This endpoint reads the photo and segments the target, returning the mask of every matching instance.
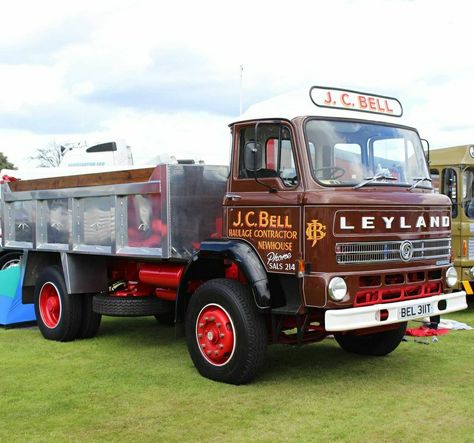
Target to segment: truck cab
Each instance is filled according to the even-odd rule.
[[[459,276],[459,287],[465,290],[469,296],[473,296],[474,270],[474,239],[471,234],[474,230],[474,145],[463,145],[431,150],[430,155],[430,173],[433,180],[433,186],[436,192],[449,196],[451,203],[452,231],[452,246],[455,257],[454,263]]]
[[[419,136],[415,129],[401,123],[402,107],[395,99],[345,91],[314,87],[308,96],[278,98],[251,108],[241,121],[231,126],[234,136],[233,157],[228,192],[225,197],[225,237],[243,239],[256,250],[269,276],[270,286],[283,293],[272,301],[285,300],[285,307],[273,306],[283,312],[318,309],[313,314],[330,331],[384,326],[411,318],[415,312],[423,311],[424,301],[451,291],[445,275],[455,275],[451,265],[450,202],[444,195],[434,194]],[[413,307],[401,311],[396,303],[407,303]],[[425,313],[436,315],[441,311],[428,309]],[[271,115],[284,117],[268,119]]]

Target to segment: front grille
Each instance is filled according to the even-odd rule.
[[[361,290],[356,293],[354,299],[354,306],[364,306],[382,303],[387,303],[432,296],[441,294],[442,290],[441,282],[424,282],[420,284],[400,286],[391,288],[392,287],[387,287]]]
[[[437,269],[430,269],[432,270],[395,273],[391,273],[379,275],[363,275],[358,278],[358,283],[354,298],[354,306],[365,306],[382,303],[387,303],[434,296],[442,293],[442,273]]]
[[[401,245],[407,241],[366,242],[340,243],[336,244],[336,258],[338,264],[359,264],[389,262],[405,262],[430,259],[449,260],[451,253],[451,238],[444,238],[442,239],[436,239],[414,240],[410,242],[413,248],[411,257],[407,260],[403,260],[401,254]]]

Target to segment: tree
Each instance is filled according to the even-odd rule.
[[[39,166],[44,167],[55,167],[59,166],[62,156],[62,151],[61,146],[54,142],[50,142],[45,148],[38,148],[33,156],[30,157],[31,160],[35,160],[39,162]]]
[[[0,152],[0,169],[17,169],[13,163],[9,162],[7,156]]]

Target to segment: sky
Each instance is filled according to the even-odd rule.
[[[331,86],[397,97],[402,102],[406,119],[429,141],[432,148],[474,143],[474,39],[471,9],[467,1],[392,0],[272,1],[215,1],[101,0],[73,2],[52,0],[7,2],[0,0],[0,149],[18,168],[31,167],[35,150],[53,144],[85,142],[89,145],[115,140],[125,140],[132,148],[136,164],[150,164],[159,156],[173,155],[179,158],[192,158],[214,164],[226,164],[229,159],[229,123],[239,119],[241,95],[243,111],[253,103],[284,93],[317,85]]]

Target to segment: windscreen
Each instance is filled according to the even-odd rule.
[[[424,187],[431,188],[426,162],[420,140],[416,132],[409,129],[380,124],[312,119],[307,121],[305,128],[307,145],[313,176],[320,184],[331,186],[353,186],[375,177],[374,185],[396,185]]]

